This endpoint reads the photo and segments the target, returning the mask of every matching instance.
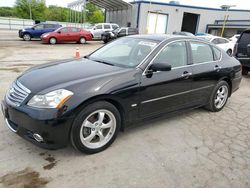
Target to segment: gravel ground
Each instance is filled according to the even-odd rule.
[[[70,146],[60,150],[50,151],[39,148],[24,140],[7,129],[4,123],[2,114],[0,114],[0,187],[37,187],[201,187],[250,188],[250,75],[243,78],[240,89],[230,98],[225,108],[221,112],[212,113],[202,109],[197,109],[169,118],[162,118],[143,123],[144,125],[129,130],[124,133],[120,133],[114,144],[108,149],[103,152],[93,155],[85,155],[77,152]],[[45,45],[38,41],[24,42],[18,38],[15,31],[0,31],[0,98],[2,99],[9,85],[21,72],[34,65],[60,59],[73,58],[76,46],[80,48],[81,55],[86,54],[101,46],[102,42],[90,42],[85,45],[73,44]]]

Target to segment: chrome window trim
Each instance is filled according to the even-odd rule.
[[[180,95],[189,93],[200,90],[212,87],[214,87],[214,85],[209,85],[207,86],[202,87],[194,89],[193,89],[186,91],[174,94],[164,96],[156,98],[151,99],[144,101],[141,102],[141,104],[149,103],[152,102],[168,98]]]
[[[204,62],[195,64],[191,63],[193,64],[188,64],[184,66],[175,67],[170,70],[173,70],[181,68],[189,67],[197,65],[211,63],[220,62],[222,59],[222,51],[218,48],[215,46],[211,45],[211,43],[204,41],[202,41],[198,39],[177,39],[179,40],[172,41],[163,46],[160,50],[150,62],[145,69],[142,74],[144,77],[146,74],[146,72],[151,64],[152,64],[156,57],[157,56],[158,56],[161,51],[168,45],[172,43],[181,41],[182,42],[193,42],[191,41],[203,43],[217,48],[221,53],[220,58],[219,60]],[[156,73],[163,72],[161,71],[157,71]]]

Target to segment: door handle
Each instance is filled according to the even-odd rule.
[[[216,65],[214,68],[215,71],[221,71],[219,70],[223,67]]]
[[[184,73],[180,76],[183,77],[188,77],[192,75],[192,73],[190,72],[184,71],[186,72],[182,72]]]

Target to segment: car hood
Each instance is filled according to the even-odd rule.
[[[112,78],[113,75],[128,71],[129,69],[104,64],[93,61],[86,59],[81,59],[77,60],[68,60],[57,62],[50,63],[36,66],[24,72],[18,79],[19,83],[20,82],[26,87],[33,93],[38,93],[46,90],[46,91],[52,88],[54,89],[58,87],[65,88],[77,82],[84,82],[91,79],[98,79],[102,80],[103,77],[107,77]]]

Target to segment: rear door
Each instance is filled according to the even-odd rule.
[[[80,28],[76,28],[72,27],[71,29],[71,33],[70,34],[72,38],[71,40],[74,41],[79,41],[80,37],[80,30],[81,32]]]
[[[172,71],[161,71],[153,73],[152,77],[148,77],[146,73],[142,74],[141,85],[141,98],[140,113],[140,117],[145,117],[157,114],[164,112],[170,112],[178,110],[190,106],[190,102],[189,97],[192,85],[192,69],[188,63],[188,54],[185,41],[176,41],[166,45],[152,61],[151,64],[156,63],[164,63],[168,64],[172,66]]]
[[[51,32],[55,30],[55,25],[53,24],[45,24],[44,27],[44,33]]]
[[[93,35],[94,33],[94,38],[101,38],[101,34],[104,32],[103,28],[103,24],[97,24],[94,28]]]
[[[217,81],[220,77],[220,73],[222,68],[221,61],[221,53],[219,49],[212,46],[206,43],[204,43],[200,41],[191,41],[189,42],[192,61],[193,65],[192,66],[193,79],[192,88],[191,98],[190,99],[194,105],[200,105],[206,103],[208,100],[213,89],[217,82]]]

